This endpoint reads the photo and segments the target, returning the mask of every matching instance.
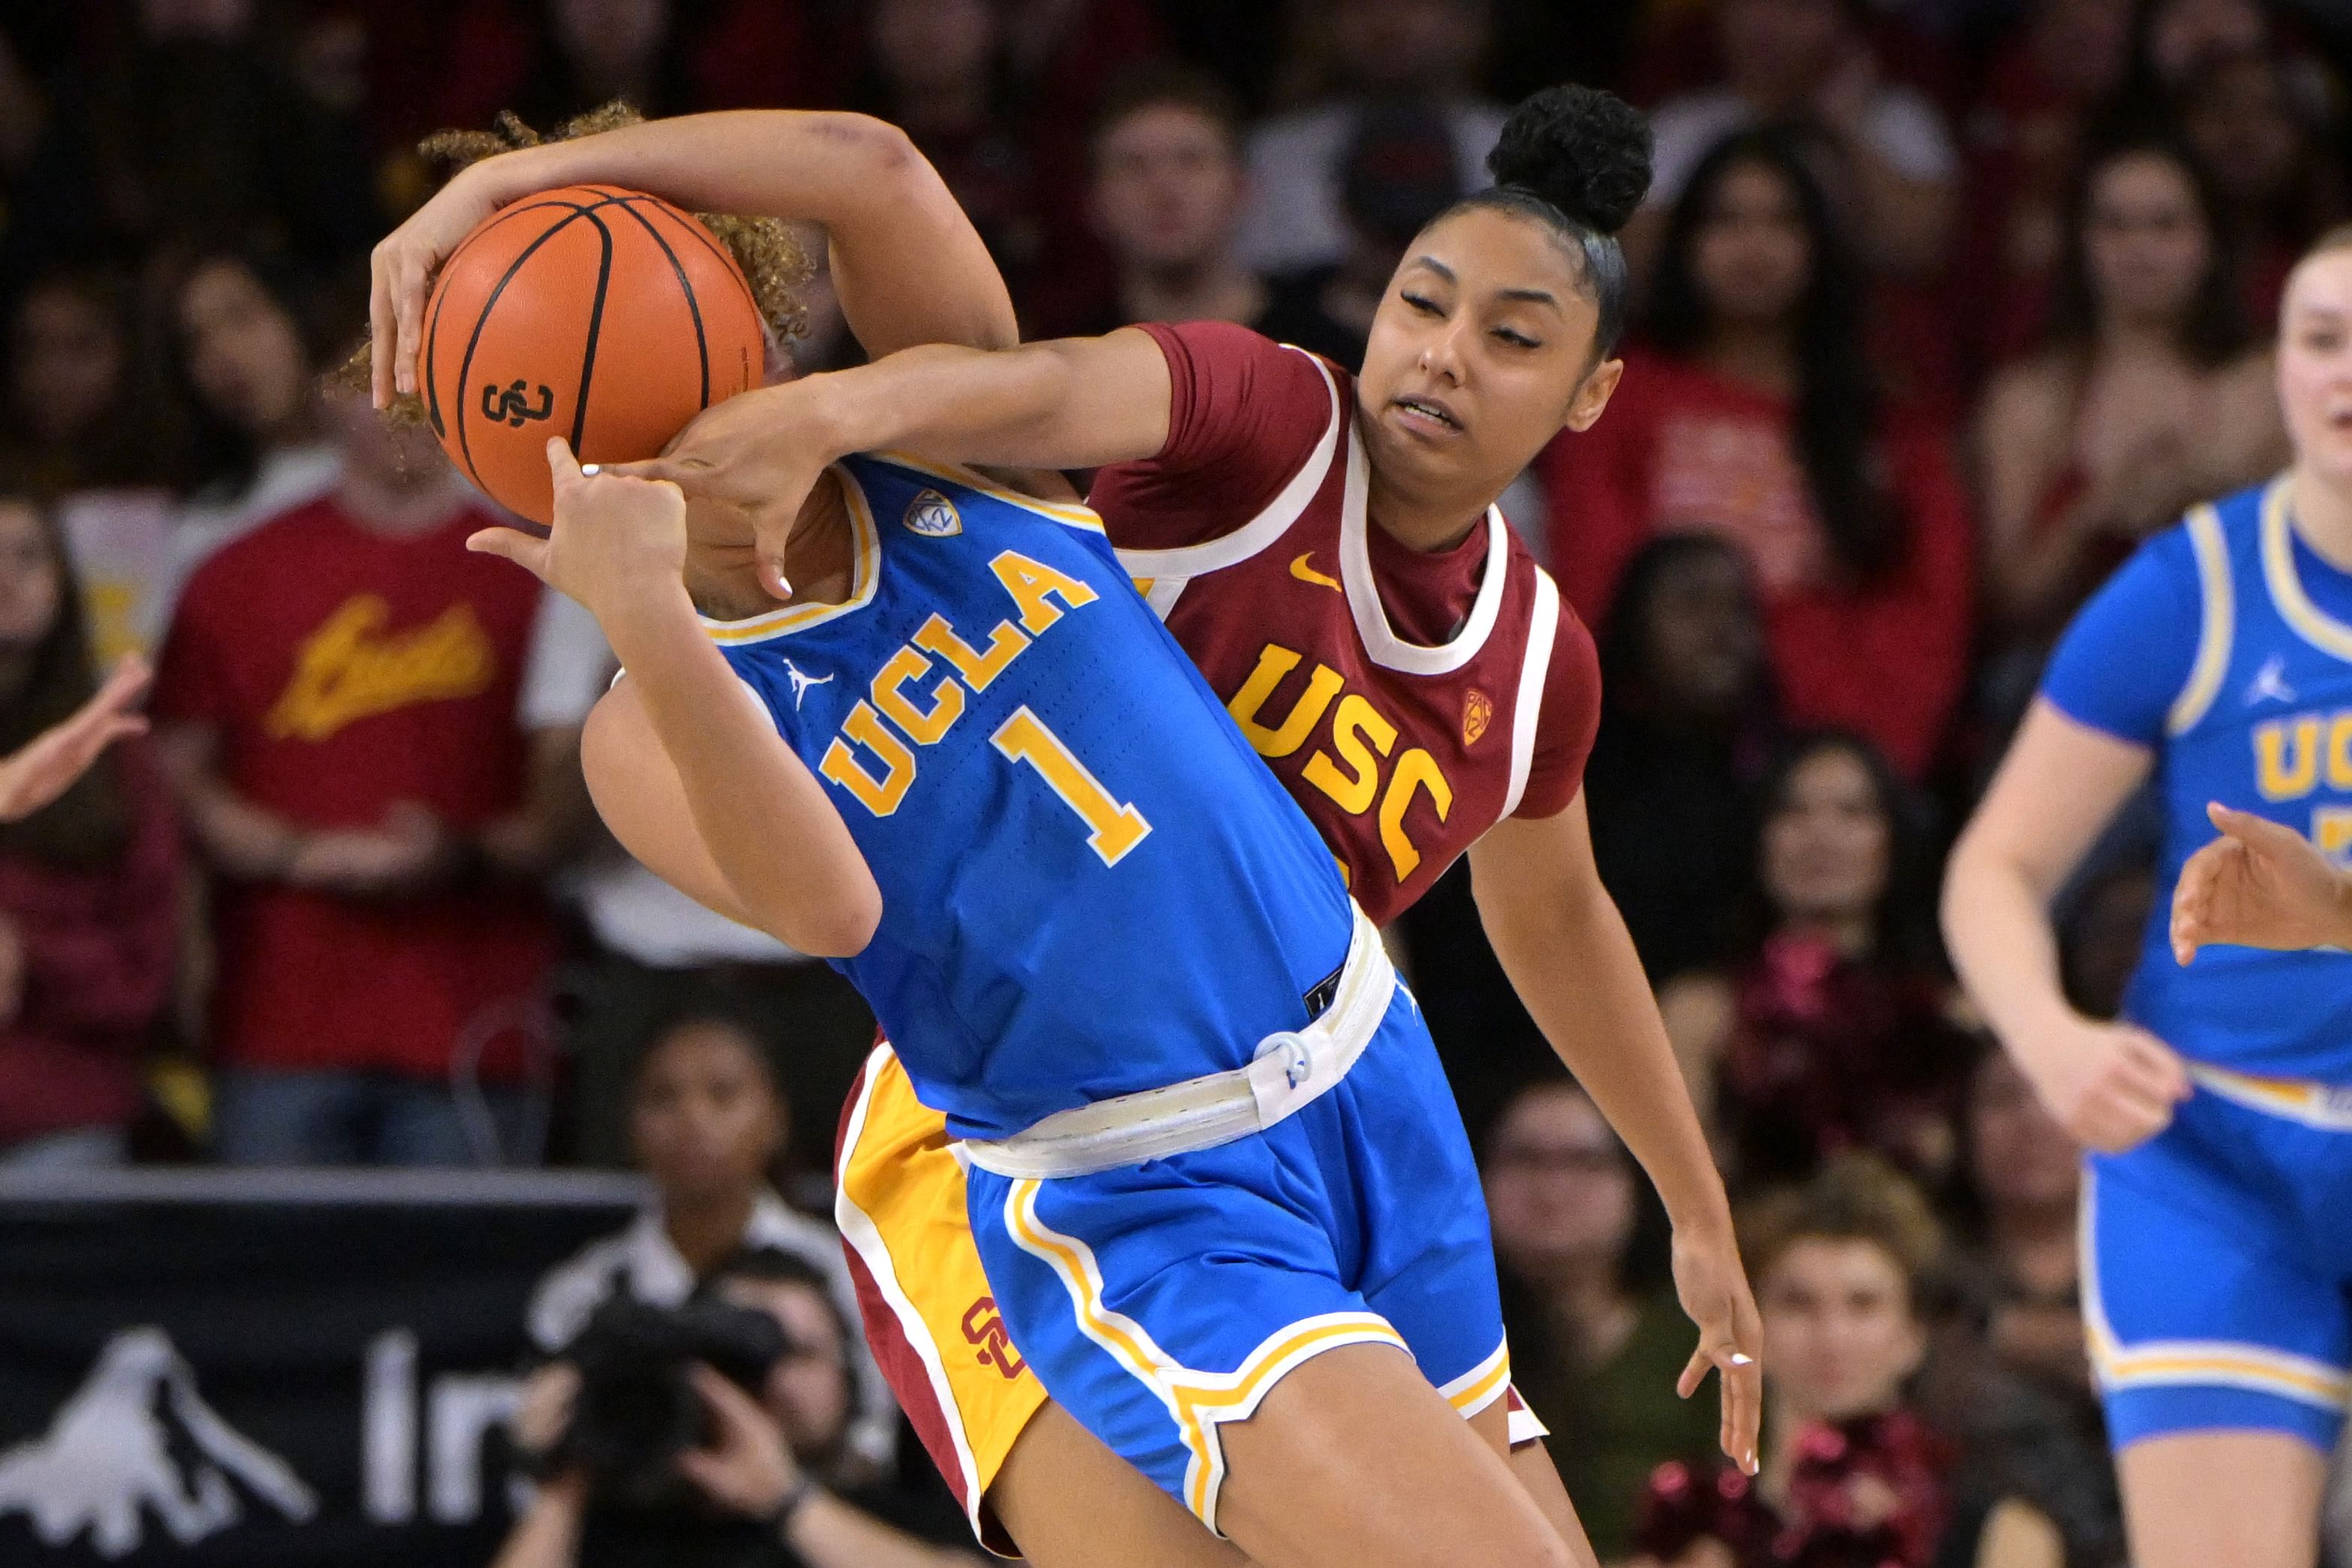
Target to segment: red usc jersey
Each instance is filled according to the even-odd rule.
[[[1356,899],[1376,922],[1394,919],[1494,823],[1511,815],[1549,817],[1573,801],[1598,720],[1599,676],[1591,637],[1496,509],[1448,551],[1416,552],[1367,522],[1368,456],[1354,429],[1351,378],[1319,358],[1226,323],[1147,327],[1168,356],[1172,391],[1169,443],[1156,458],[1102,469],[1089,498],[1147,597],[1341,860]]]

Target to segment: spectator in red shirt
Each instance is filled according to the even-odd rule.
[[[1628,353],[1626,374],[1608,413],[1590,432],[1556,440],[1538,462],[1549,500],[1554,572],[1587,622],[1604,622],[1625,563],[1649,537],[1685,530],[1716,532],[1738,544],[1748,560],[1764,606],[1769,661],[1791,725],[1851,729],[1869,738],[1915,779],[1930,764],[1965,678],[1971,617],[1972,539],[1968,509],[1939,426],[1880,397],[1862,339],[1859,286],[1823,194],[1790,137],[1765,131],[1729,139],[1701,164],[1668,226],[1650,302],[1646,353]]]
[[[58,791],[54,774],[0,825],[0,1165],[112,1163],[127,1156],[127,1128],[140,1107],[139,1058],[170,997],[181,925],[182,858],[173,809],[144,742],[126,741]],[[52,519],[30,498],[0,494],[0,752],[53,747],[40,738],[89,703],[95,691],[80,607]],[[109,684],[117,706],[138,685],[135,663]],[[116,718],[99,731],[124,732],[132,724]],[[10,784],[37,782],[16,772],[11,757]],[[44,792],[54,798],[26,812]]]
[[[494,521],[421,431],[384,426],[360,396],[340,395],[327,410],[344,458],[338,489],[264,523],[212,555],[189,582],[161,658],[156,707],[179,792],[218,891],[212,1045],[223,1070],[215,1137],[220,1156],[236,1163],[490,1162],[513,1146],[552,933],[538,879],[564,849],[581,813],[576,728],[526,732],[517,717],[526,649],[541,601],[535,585],[463,549],[468,533]]]

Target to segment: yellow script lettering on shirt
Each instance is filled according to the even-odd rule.
[[[362,594],[344,601],[299,647],[289,685],[266,718],[266,731],[274,738],[319,742],[357,721],[419,703],[468,698],[487,689],[497,669],[491,640],[468,604],[453,605],[434,620],[413,629],[387,633],[390,607],[379,595]]]

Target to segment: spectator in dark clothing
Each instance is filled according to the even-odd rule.
[[[1626,1152],[1589,1097],[1572,1080],[1554,1075],[1531,1084],[1508,1101],[1487,1138],[1482,1161],[1510,1341],[1515,1387],[1555,1436],[1554,1456],[1596,1553],[1604,1563],[1621,1561],[1630,1550],[1643,1479],[1657,1466],[1674,1459],[1702,1464],[1717,1447],[1718,1415],[1704,1403],[1668,1397],[1688,1356],[1689,1325],[1664,1276],[1664,1219]]]
[[[1263,327],[1271,295],[1265,280],[1238,261],[1233,242],[1245,185],[1238,104],[1216,80],[1182,68],[1155,67],[1129,76],[1114,89],[1092,142],[1091,225],[1109,250],[1115,277],[1110,289],[1065,320],[1045,321],[1040,329],[1048,336],[1089,336],[1137,322],[1220,320]]]
[[[145,742],[131,739],[99,759],[50,803],[0,826],[0,1165],[110,1164],[127,1158],[127,1131],[140,1107],[139,1063],[170,997],[181,931],[183,866],[175,816]],[[15,753],[82,707],[95,691],[79,604],[53,522],[36,500],[18,493],[0,495],[0,753]]]
[[[1742,807],[1761,778],[1776,741],[1759,615],[1745,563],[1734,546],[1712,535],[1685,532],[1651,541],[1631,561],[1600,650],[1604,707],[1584,783],[1599,872],[1623,916],[1654,986],[1722,958],[1741,892],[1750,881],[1752,828]]]
[[[1340,164],[1340,203],[1348,245],[1340,261],[1280,277],[1259,327],[1267,335],[1321,353],[1352,372],[1360,368],[1371,321],[1407,246],[1424,226],[1462,195],[1454,133],[1443,112],[1400,100],[1370,106],[1357,112]]]
[[[259,244],[320,263],[363,250],[379,236],[365,129],[361,117],[307,94],[278,54],[294,36],[280,16],[263,26],[263,0],[223,0],[202,7],[149,2],[139,6],[140,27],[127,47],[95,76],[89,94],[63,103],[52,133],[87,140],[97,177],[96,195],[115,234],[140,243]]]
[[[9,323],[6,434],[0,437],[0,473],[5,482],[53,499],[80,489],[162,482],[171,476],[152,387],[145,377],[130,284],[119,272],[102,266],[68,266],[46,271],[17,298]]]
[[[2342,89],[2310,60],[2293,58],[2275,48],[2239,50],[2207,58],[2178,92],[2181,128],[2213,174],[2227,210],[2227,230],[2240,249],[2239,283],[2247,319],[2263,328],[2275,321],[2286,276],[2319,234],[2344,220],[2346,203]]]
[[[1748,934],[1723,969],[1689,974],[1665,987],[1660,1005],[1699,1104],[1714,1108],[1722,1143],[1738,1173],[1749,1182],[1801,1178],[1839,1150],[1864,1148],[1935,1184],[1950,1173],[1957,1152],[1955,1130],[1973,1045],[1951,1018],[1954,993],[1936,957],[1926,902],[1921,834],[1901,784],[1869,744],[1848,735],[1819,735],[1792,745],[1764,787]]]

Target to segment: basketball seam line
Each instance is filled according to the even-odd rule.
[[[429,422],[436,436],[446,436],[446,428],[439,403],[437,379],[433,373],[439,320],[446,294],[436,291],[424,353],[425,392]],[[440,265],[443,275],[471,246],[511,217],[548,207],[568,207],[575,216],[583,209],[582,204],[562,201],[537,201],[506,209],[476,229]],[[481,481],[474,471],[468,449],[466,458],[467,467],[478,487]]]
[[[576,399],[571,446],[576,458],[583,434],[601,329],[601,321],[607,295],[614,252],[613,235],[604,220],[594,216],[593,208],[582,215],[598,230],[602,246],[595,294],[593,300]]]
[[[695,291],[674,249],[647,217],[635,210],[635,205],[625,201],[618,205],[642,226],[669,261],[688,309],[696,331],[700,374],[699,406],[707,409],[710,403],[709,361],[704,326]]]
[[[485,489],[470,454],[470,439],[467,423],[471,402],[463,395],[470,376],[470,367],[481,336],[503,290],[533,254],[575,220],[593,212],[596,207],[614,204],[610,200],[574,207],[571,215],[539,236],[509,267],[482,305],[459,368],[458,384],[459,399],[458,427],[461,454],[478,486]],[[562,206],[570,204],[551,201],[541,205]],[[609,252],[609,231],[604,231]]]

